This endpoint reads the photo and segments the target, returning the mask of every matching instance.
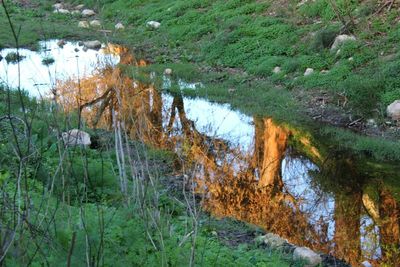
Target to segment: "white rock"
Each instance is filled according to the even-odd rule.
[[[70,13],[73,15],[81,15],[81,12],[78,10],[74,10]]]
[[[82,4],[78,5],[74,8],[77,10],[80,10],[84,8],[84,5]]]
[[[89,22],[90,26],[95,27],[101,27],[101,22],[98,20],[93,20]]]
[[[156,21],[150,21],[146,23],[147,26],[154,29],[158,29],[161,25],[162,24]]]
[[[100,41],[96,40],[94,41],[90,41],[84,42],[84,47],[88,48],[86,49],[91,49],[96,50],[100,49],[102,45]]]
[[[304,74],[304,76],[308,76],[314,73],[314,69],[310,68],[307,68]]]
[[[394,120],[400,120],[400,100],[395,100],[394,102],[390,104],[387,108],[387,115],[393,119]]]
[[[331,50],[335,50],[344,43],[350,41],[355,41],[356,39],[356,37],[352,35],[341,34],[343,35],[338,35],[335,39],[335,40],[332,46],[331,45]]]
[[[78,27],[81,28],[89,28],[90,26],[88,22],[86,21],[81,21],[78,23]]]
[[[66,14],[70,14],[70,11],[66,9],[57,9],[53,11],[55,12],[53,13]]]
[[[167,75],[171,75],[173,71],[171,70],[173,69],[168,68],[164,70],[164,74]]]
[[[82,14],[83,17],[88,17],[96,15],[96,14],[93,10],[89,9],[84,9],[81,14]]]
[[[76,129],[75,129],[70,130],[70,131],[62,133],[62,138],[66,146],[72,146],[81,145],[86,146],[91,144],[90,135],[87,133],[83,131]]]
[[[327,70],[321,70],[321,72],[319,73],[323,74],[327,74],[331,71]]]
[[[277,74],[281,72],[281,67],[278,66],[273,69],[273,73]]]
[[[61,3],[57,3],[53,5],[53,7],[55,10],[62,9],[63,8],[63,4]]]
[[[354,59],[355,58],[352,57],[348,58],[348,61],[354,61]]]
[[[115,25],[115,29],[117,30],[121,30],[125,29],[124,25],[122,23],[118,23]]]
[[[293,257],[293,261],[302,260],[307,262],[307,264],[306,266],[312,267],[316,266],[322,262],[322,258],[316,253],[310,249],[306,247],[298,247],[294,250]]]

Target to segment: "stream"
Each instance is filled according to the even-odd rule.
[[[122,72],[115,66],[119,63],[141,67],[147,63],[136,59],[123,47],[108,45],[98,51],[90,50],[84,51],[78,43],[68,42],[61,48],[57,44],[57,39],[39,43],[41,48],[38,52],[22,49],[18,52],[25,57],[20,62],[20,78],[18,74],[18,64],[8,63],[4,58],[0,63],[0,81],[14,88],[20,86],[32,96],[39,98],[56,98],[67,106],[72,105],[78,82],[82,91],[83,101],[89,101],[102,95],[106,84],[114,83],[122,95],[107,94],[102,101],[113,103],[114,98],[123,99],[118,111],[118,117],[128,113],[136,119],[126,124],[130,135],[156,147],[173,150],[184,158],[189,158],[197,163],[193,175],[196,192],[205,196],[201,206],[216,217],[230,217],[257,225],[269,232],[276,233],[294,244],[333,255],[357,267],[366,260],[376,266],[396,262],[400,256],[398,246],[400,238],[400,210],[395,179],[400,179],[399,174],[383,171],[370,165],[368,167],[355,156],[348,153],[330,153],[331,148],[321,143],[314,142],[310,134],[285,124],[277,124],[271,117],[249,116],[231,109],[230,105],[213,103],[206,99],[185,97],[178,91],[168,89],[175,87],[194,90],[204,84],[187,82],[167,75],[152,73],[150,79],[155,82],[144,83],[122,76]],[[88,124],[106,128],[113,124],[108,116],[112,110],[97,104],[83,111],[84,118],[98,118],[89,120]],[[47,67],[42,61],[50,57],[56,61]],[[4,57],[16,49],[3,49],[0,53]]]

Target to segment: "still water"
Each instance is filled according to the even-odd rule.
[[[277,124],[271,117],[249,116],[231,109],[229,105],[212,103],[204,99],[183,97],[179,90],[168,91],[170,87],[195,90],[203,85],[199,80],[193,83],[174,77],[153,73],[148,74],[150,82],[140,82],[124,75],[116,63],[140,67],[147,63],[137,59],[124,47],[108,45],[98,51],[89,50],[85,53],[77,43],[67,43],[62,49],[53,41],[39,43],[42,48],[38,53],[23,49],[19,52],[26,57],[20,62],[21,76],[20,85],[33,96],[49,96],[53,93],[66,110],[74,107],[78,87],[80,100],[85,104],[98,99],[82,111],[89,125],[98,127],[111,128],[115,119],[121,120],[132,138],[137,138],[151,145],[175,151],[182,159],[196,163],[192,175],[196,192],[204,196],[202,205],[205,210],[218,217],[231,217],[258,225],[266,230],[280,235],[296,245],[307,246],[317,251],[331,254],[355,266],[366,260],[377,266],[385,263],[392,267],[399,263],[400,214],[398,188],[395,181],[400,178],[398,172],[372,167],[350,153],[330,153],[331,148],[314,140],[311,134],[284,124]],[[0,64],[0,79],[14,87],[18,85],[17,65],[7,63],[4,59]],[[54,64],[49,66],[42,65],[43,57],[55,58]],[[2,50],[3,56],[13,50]]]

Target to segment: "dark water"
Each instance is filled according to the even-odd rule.
[[[367,260],[378,267],[385,263],[389,266],[399,265],[400,214],[398,189],[399,173],[392,168],[386,168],[383,163],[370,162],[365,158],[338,150],[314,139],[312,134],[285,124],[277,124],[272,118],[246,115],[230,109],[229,105],[211,103],[204,99],[192,99],[184,97],[179,91],[172,94],[165,91],[172,86],[184,89],[195,89],[204,85],[200,83],[189,83],[177,78],[151,73],[148,78],[153,82],[141,83],[124,76],[118,68],[92,65],[100,59],[111,58],[112,67],[119,59],[122,64],[147,65],[144,61],[137,60],[126,49],[116,46],[110,46],[88,57],[95,60],[85,75],[81,75],[82,99],[89,101],[103,94],[111,83],[114,87],[102,100],[107,108],[97,105],[82,111],[89,124],[107,128],[113,125],[111,112],[116,111],[118,120],[122,120],[132,138],[138,138],[151,145],[176,151],[181,158],[188,162],[196,163],[192,175],[196,192],[204,195],[203,208],[218,217],[231,217],[258,225],[266,230],[280,235],[296,245],[306,246],[315,250],[331,254],[356,266]],[[53,81],[62,102],[67,107],[74,101],[67,101],[77,93],[71,85],[78,80],[62,78],[60,82]],[[52,54],[56,63],[63,66],[65,58],[87,57],[84,53],[77,55],[77,44],[68,43],[69,50],[51,46],[59,54]],[[49,83],[47,75],[35,75],[37,84]],[[3,63],[0,75],[4,80],[4,67],[11,68]],[[32,93],[38,88],[30,87],[27,82],[26,87]],[[24,60],[21,65],[28,64],[30,60]]]

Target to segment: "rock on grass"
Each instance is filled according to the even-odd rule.
[[[394,102],[390,104],[387,108],[387,115],[393,120],[399,120],[400,122],[400,100],[395,100]]]
[[[146,23],[146,26],[153,29],[158,29],[161,25],[162,24],[156,21],[150,21]]]
[[[93,10],[89,9],[84,9],[81,14],[82,14],[83,17],[88,17],[96,15],[96,14]]]

